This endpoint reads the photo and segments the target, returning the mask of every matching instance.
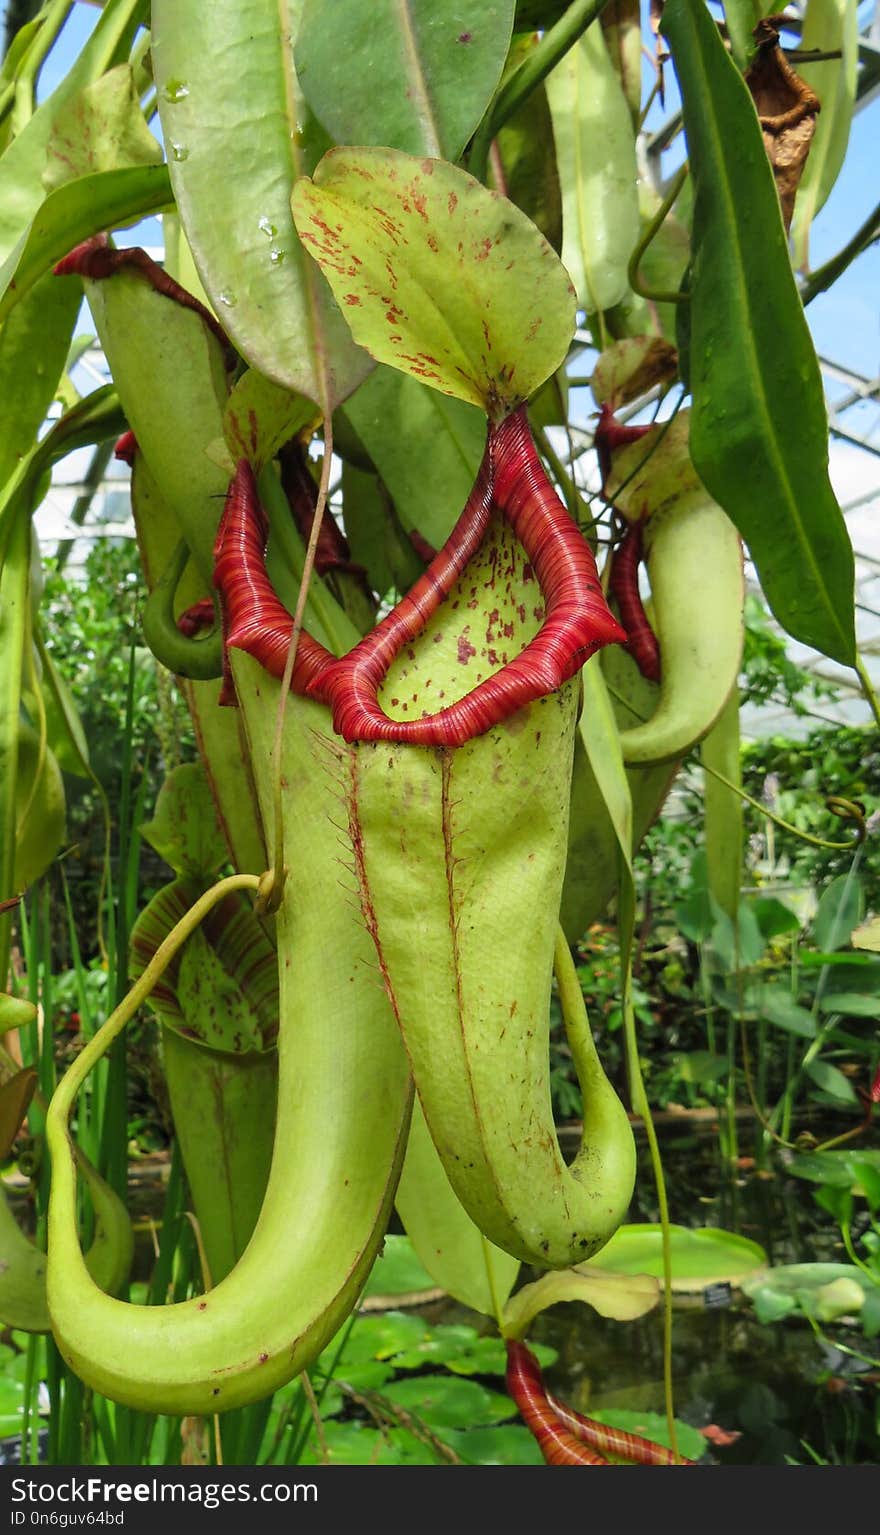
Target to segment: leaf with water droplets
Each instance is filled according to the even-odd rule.
[[[563,362],[575,327],[575,295],[561,261],[533,224],[508,200],[447,163],[383,149],[333,149],[320,162],[313,179],[303,178],[294,189],[292,204],[300,236],[320,264],[344,309],[355,338],[376,357],[446,393],[481,406],[493,417],[501,417],[530,396]]]
[[[206,289],[228,334],[249,363],[279,384],[331,410],[353,390],[370,369],[370,359],[356,347],[325,281],[304,252],[291,219],[288,194],[295,180],[312,169],[329,141],[309,110],[294,72],[292,42],[300,22],[303,0],[288,0],[276,7],[257,0],[154,0],[152,52],[171,178],[184,227]]]

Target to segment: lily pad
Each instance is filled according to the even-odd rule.
[[[674,1293],[694,1294],[713,1284],[723,1282],[740,1286],[745,1276],[767,1265],[767,1255],[760,1245],[733,1232],[711,1227],[692,1229],[672,1224],[670,1229],[672,1262],[672,1289]],[[601,1251],[595,1266],[615,1273],[652,1275],[662,1283],[663,1272],[662,1233],[659,1223],[623,1225]],[[583,1271],[590,1271],[593,1262],[578,1266]]]
[[[878,1288],[867,1275],[853,1265],[819,1262],[781,1266],[764,1270],[743,1279],[742,1291],[754,1306],[759,1322],[772,1323],[798,1312],[824,1323],[861,1312],[867,1296],[876,1292]]]
[[[450,1428],[468,1428],[497,1423],[514,1416],[516,1409],[510,1398],[472,1381],[445,1375],[436,1375],[398,1380],[386,1388],[384,1395],[406,1412],[414,1414],[435,1431]]]

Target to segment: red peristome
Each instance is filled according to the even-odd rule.
[[[211,597],[201,599],[182,612],[176,620],[176,626],[181,633],[188,637],[193,637],[202,630],[213,627],[215,623],[216,617],[214,602]]]
[[[140,247],[117,249],[110,246],[108,234],[104,233],[95,236],[77,246],[53,268],[55,276],[75,275],[94,280],[103,280],[124,269],[132,271],[143,277],[156,291],[198,314],[220,342],[227,354],[232,352],[231,344],[223,328],[211,311],[177,282]]]
[[[870,1091],[870,1099],[873,1104],[880,1103],[880,1066],[879,1064],[873,1079]]]
[[[598,457],[603,490],[610,474],[613,453],[617,450],[641,439],[651,428],[647,425],[623,425],[618,423],[608,403],[601,405],[599,420],[594,439],[594,444]]]
[[[554,1465],[610,1465],[606,1459],[583,1444],[562,1423],[551,1405],[544,1389],[541,1372],[536,1359],[526,1345],[509,1338],[506,1342],[507,1358],[506,1383],[509,1394],[515,1402],[526,1425],[535,1438],[547,1464]]]
[[[661,663],[658,641],[652,629],[643,605],[638,583],[638,568],[642,558],[642,530],[639,524],[627,525],[622,539],[612,557],[611,572],[609,586],[611,594],[616,601],[621,620],[627,635],[626,649],[636,663],[641,674],[650,681],[660,683]]]
[[[230,646],[247,652],[277,679],[283,675],[292,627],[292,617],[275,594],[267,573],[264,558],[268,527],[250,464],[242,459],[229,489],[214,548],[214,584],[219,594],[224,633],[224,683],[220,703],[235,702],[231,674],[227,672],[226,651]],[[292,682],[293,691],[303,694],[313,692],[312,685],[333,659],[331,653],[303,631],[299,641]]]
[[[105,254],[109,252],[109,236],[105,233],[100,233],[75,246],[69,253],[54,265],[53,274],[58,276],[71,275],[78,275],[86,277],[100,277],[108,275],[104,269]]]
[[[343,658],[334,659],[304,633],[294,669],[293,689],[330,704],[335,729],[347,742],[389,740],[429,746],[457,746],[483,733],[532,701],[557,691],[601,645],[626,642],[626,635],[606,604],[592,553],[547,478],[532,440],[524,408],[489,429],[486,451],[469,498],[448,541],[395,609]],[[517,657],[451,706],[418,720],[392,721],[378,703],[378,691],[395,656],[420,634],[481,544],[494,508],[506,517],[528,556],[544,598],[546,616],[542,628]],[[265,518],[257,503],[254,479],[243,460],[231,487],[215,553],[215,584],[221,594],[226,644],[248,651],[278,678],[283,672],[292,621],[269,584],[263,559],[266,533]]]
[[[133,467],[138,447],[135,435],[131,430],[126,430],[117,440],[114,447],[114,458]]]

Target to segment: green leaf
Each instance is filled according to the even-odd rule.
[[[880,1018],[880,997],[844,991],[838,992],[826,991],[819,1000],[819,1010],[825,1013],[837,1013],[854,1017]]]
[[[840,1070],[822,1059],[810,1062],[805,1068],[807,1074],[822,1091],[841,1104],[856,1104],[858,1100],[850,1081]]]
[[[703,0],[668,0],[661,25],[671,47],[681,92],[694,192],[693,263],[690,293],[692,422],[691,453],[699,476],[747,541],[768,603],[781,624],[792,635],[844,664],[854,664],[854,564],[848,533],[828,477],[828,428],[821,376],[791,268],[776,191],[753,102]]]
[[[774,1321],[797,1309],[820,1320],[829,1321],[840,1315],[859,1310],[866,1294],[874,1288],[870,1279],[853,1265],[818,1262],[773,1267],[748,1278],[742,1284],[743,1292],[755,1306],[761,1321]]]
[[[868,1203],[869,1209],[873,1212],[880,1208],[880,1166],[867,1160],[864,1154],[854,1151],[851,1155],[851,1163],[857,1192],[862,1191]]]
[[[628,262],[639,235],[639,218],[635,140],[631,116],[618,74],[614,70],[601,26],[591,25],[548,77],[547,85],[562,192],[563,218],[563,261],[572,278],[581,307],[592,313],[614,308],[628,292]]]
[[[352,0],[305,0],[294,52],[298,80],[311,107],[332,138],[339,144],[382,145],[452,161],[458,158],[482,118],[501,77],[513,28],[514,0],[483,0],[479,7],[466,0]]]
[[[797,193],[791,231],[795,267],[807,268],[809,263],[809,238],[812,222],[827,200],[844,163],[856,96],[858,67],[858,0],[809,0],[805,11],[799,46],[806,51],[816,49],[828,53],[840,52],[841,56],[811,64],[807,73],[808,82],[821,101],[821,108]]]
[[[94,30],[77,54],[71,68],[55,89],[40,105],[23,130],[7,148],[0,161],[0,261],[6,262],[12,249],[21,240],[43,200],[44,192],[41,180],[52,130],[57,117],[84,86],[96,79],[116,62],[116,49],[126,39],[142,5],[142,0],[108,0]]]
[[[209,882],[226,862],[228,855],[205,770],[200,762],[181,764],[167,775],[158,794],[152,820],[141,825],[141,834],[172,868],[176,874]]]
[[[738,922],[740,952],[746,947],[760,957],[764,948],[764,939],[752,906],[740,901],[742,877],[743,831],[743,802],[739,795],[713,775],[712,769],[740,789],[742,784],[739,711],[740,707],[739,690],[734,686],[726,703],[700,746],[700,759],[707,770],[704,775],[704,829],[708,886],[713,898],[732,921]]]
[[[290,214],[289,190],[298,177],[310,173],[328,143],[304,100],[293,68],[292,45],[301,18],[302,0],[267,7],[263,0],[154,0],[152,11],[152,53],[164,139],[169,152],[171,177],[181,218],[207,292],[227,332],[248,363],[278,383],[332,410],[369,371],[370,359],[356,348],[327,286],[302,249]]]
[[[398,1380],[389,1385],[383,1394],[393,1403],[416,1416],[436,1431],[448,1428],[467,1428],[496,1423],[514,1416],[516,1409],[508,1397],[469,1380],[443,1375],[431,1375],[415,1378]]]
[[[591,1417],[598,1422],[632,1434],[639,1435],[663,1446],[670,1447],[669,1426],[665,1414],[630,1408],[609,1408],[591,1409]],[[698,1461],[707,1453],[707,1443],[701,1432],[676,1417],[675,1421],[678,1452],[687,1458]]]
[[[401,524],[387,490],[376,476],[344,462],[342,476],[343,500],[343,517],[352,560],[364,567],[373,590],[383,597],[393,588],[397,594],[408,591],[420,574],[423,568]]]
[[[352,426],[391,495],[405,531],[416,530],[437,549],[445,543],[471,491],[485,447],[486,431],[484,415],[471,405],[442,394],[394,368],[379,366],[345,404],[343,415]],[[424,466],[430,460],[432,472],[426,476]]]
[[[862,918],[864,907],[863,889],[859,878],[850,873],[833,879],[822,893],[813,922],[813,935],[819,950],[834,952],[850,941],[851,934]]]
[[[3,429],[0,435],[0,485],[4,485],[24,457],[32,448],[58,390],[73,328],[81,299],[76,289],[47,277],[32,290],[0,329],[0,390],[3,400]]]
[[[875,1338],[880,1332],[880,1286],[879,1284],[865,1294],[864,1303],[860,1313],[860,1321],[863,1332],[867,1338]]]
[[[789,987],[782,983],[769,983],[760,986],[756,1001],[760,1015],[775,1026],[791,1034],[808,1039],[815,1038],[817,1031],[817,1022],[809,1010],[799,1005],[792,997]]]
[[[857,1152],[838,1150],[823,1152],[800,1153],[793,1157],[786,1171],[810,1181],[858,1193],[865,1192],[859,1185],[860,1174],[867,1168],[876,1176],[880,1178],[880,1150],[867,1149]]]
[[[0,1159],[5,1160],[9,1155],[26,1115],[37,1084],[37,1073],[34,1067],[23,1067],[0,1084]]]
[[[769,941],[776,937],[799,931],[801,926],[800,920],[790,907],[774,897],[761,897],[757,899],[750,900],[749,904],[764,938]]]
[[[44,186],[50,191],[79,177],[129,166],[162,165],[164,156],[161,147],[147,126],[129,64],[121,64],[112,69],[68,101],[54,119],[47,149],[47,163],[42,177]]]
[[[355,338],[376,357],[498,417],[528,398],[562,363],[575,327],[575,297],[559,259],[535,227],[513,204],[452,165],[378,149],[337,149],[324,156],[312,180],[303,177],[294,188],[292,207],[300,235],[320,264],[345,312]]]
[[[464,1430],[447,1430],[443,1439],[467,1465],[526,1465],[543,1466],[545,1462],[543,1455],[533,1435],[521,1424],[506,1424],[501,1426],[476,1428]]]
[[[672,1292],[694,1292],[721,1281],[739,1285],[745,1276],[768,1261],[766,1254],[758,1244],[734,1233],[710,1227],[692,1229],[672,1224],[670,1229],[672,1257]],[[659,1224],[623,1225],[598,1256],[595,1266],[618,1273],[649,1275],[661,1280],[663,1275],[662,1234]],[[580,1268],[589,1271],[593,1260]]]
[[[601,1315],[618,1320],[631,1320],[645,1314],[656,1306],[659,1298],[659,1288],[655,1278],[643,1273],[604,1272],[600,1261],[596,1265],[586,1264],[573,1268],[545,1273],[537,1280],[520,1288],[504,1308],[505,1331],[515,1336],[525,1335],[535,1317],[551,1306],[563,1302],[579,1301],[591,1306]],[[601,1261],[608,1249],[607,1245],[600,1254]]]
[[[0,273],[0,320],[6,317],[43,275],[75,245],[101,231],[124,227],[166,206],[172,197],[166,166],[150,166],[94,173],[65,184],[49,194],[18,243],[7,256]],[[57,279],[69,283],[74,292],[78,291],[73,279]]]

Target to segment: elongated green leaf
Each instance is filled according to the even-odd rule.
[[[534,393],[564,359],[575,327],[575,296],[559,259],[531,222],[507,200],[449,164],[376,149],[341,149],[328,152],[311,179],[303,178],[294,189],[292,209],[302,237],[322,267],[345,310],[354,335],[377,358],[440,389],[501,416]]]
[[[805,1066],[806,1073],[821,1091],[827,1094],[837,1102],[855,1105],[858,1101],[852,1085],[846,1076],[836,1067],[822,1059],[812,1061]]]
[[[668,0],[663,20],[678,75],[695,193],[691,298],[691,385],[694,401],[690,451],[700,477],[737,526],[748,544],[770,607],[788,633],[845,664],[854,662],[853,557],[847,530],[828,477],[828,430],[820,373],[791,270],[776,192],[754,105],[702,0]]]
[[[48,195],[20,240],[8,255],[0,272],[0,319],[4,318],[22,299],[42,276],[76,244],[101,231],[124,227],[165,206],[171,200],[171,189],[166,166],[150,165],[101,172],[81,177],[58,188]]]
[[[864,896],[862,886],[858,876],[851,873],[834,879],[823,891],[813,922],[813,935],[818,948],[832,953],[847,944],[853,931],[861,920],[864,909]]]
[[[458,158],[484,114],[501,77],[512,30],[515,0],[446,0],[305,0],[295,48],[296,71],[304,93],[319,120],[337,143],[386,146],[454,161]]]
[[[805,13],[800,46],[806,51],[814,49],[843,55],[810,66],[806,77],[822,103],[815,132],[797,194],[791,229],[795,267],[807,267],[809,260],[809,237],[812,221],[825,203],[837,179],[845,158],[857,88],[858,46],[857,0],[809,0]]]
[[[393,498],[397,512],[406,531],[416,530],[437,549],[445,542],[472,488],[485,446],[486,429],[483,414],[464,402],[441,394],[408,375],[380,365],[346,404],[344,412]],[[431,474],[425,475],[425,463],[431,460]]]
[[[302,11],[302,0],[268,6],[261,0],[154,0],[152,54],[159,96],[159,108],[175,194],[186,233],[208,294],[228,333],[249,363],[282,385],[332,410],[369,371],[369,359],[355,347],[326,283],[303,252],[291,218],[289,196],[294,181],[312,170],[328,142],[311,115],[294,74],[292,47]]]
[[[34,289],[0,329],[0,396],[3,400],[3,423],[0,435],[0,486],[4,484],[32,447],[58,390],[80,301],[80,294],[69,286],[47,277]]]
[[[162,148],[147,126],[134,83],[130,64],[122,64],[110,70],[67,102],[54,120],[47,149],[47,161],[42,180],[48,191],[81,176],[132,166],[164,163]]]
[[[563,260],[573,280],[581,306],[591,313],[617,306],[628,290],[627,265],[639,232],[635,139],[630,112],[618,74],[612,65],[602,28],[593,24],[550,75],[547,84],[563,197]]]
[[[117,62],[117,48],[126,39],[143,6],[143,0],[108,0],[93,33],[79,52],[70,70],[53,92],[39,107],[25,128],[7,149],[0,162],[0,260],[5,262],[14,246],[21,239],[43,200],[44,190],[41,179],[52,129],[58,115],[80,90]]]
[[[363,566],[374,591],[384,597],[391,589],[400,593],[408,591],[423,570],[424,562],[419,560],[402,526],[388,492],[376,476],[345,462],[342,476],[344,525],[353,561]]]

